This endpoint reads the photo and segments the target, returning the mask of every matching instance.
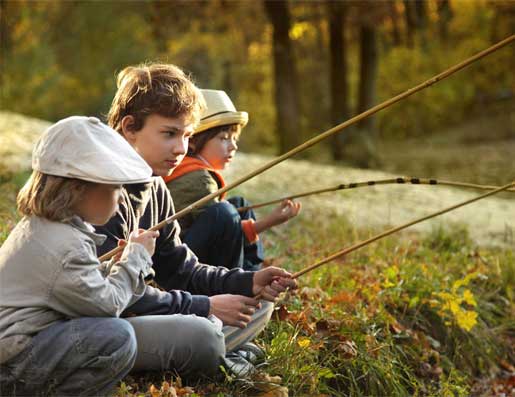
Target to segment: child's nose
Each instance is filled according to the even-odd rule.
[[[183,155],[187,153],[188,145],[188,140],[186,139],[181,139],[177,142],[175,143],[172,149],[172,152],[176,155]]]

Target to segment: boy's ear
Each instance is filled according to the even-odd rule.
[[[121,130],[122,134],[127,141],[132,142],[134,141],[136,132],[134,126],[135,128],[135,120],[133,116],[131,115],[127,115],[122,118],[121,123]]]

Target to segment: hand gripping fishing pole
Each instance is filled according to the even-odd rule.
[[[202,206],[209,201],[234,188],[298,153],[303,151],[310,147],[344,129],[410,96],[415,93],[436,83],[482,58],[509,44],[515,40],[515,35],[512,35],[490,47],[459,63],[424,82],[367,110],[311,139],[264,165],[237,180],[221,189],[206,196],[149,229],[150,230],[157,230],[189,213],[193,210]],[[100,261],[106,261],[124,249],[120,246],[108,252],[99,258]]]
[[[398,178],[393,178],[360,182],[354,182],[345,184],[341,184],[331,187],[304,192],[257,204],[238,208],[238,212],[244,212],[251,209],[255,209],[279,203],[285,200],[289,200],[341,190],[345,190],[364,187],[369,187],[377,185],[396,184],[425,185],[439,185],[472,188],[482,190],[492,190],[498,188],[498,186],[482,185],[463,182],[458,182],[425,178],[405,177],[396,177]],[[515,193],[515,189],[511,188],[510,189],[506,189],[506,191]]]

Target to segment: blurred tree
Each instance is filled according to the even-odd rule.
[[[401,33],[399,22],[399,14],[397,10],[396,1],[391,0],[387,2],[388,9],[391,22],[392,26],[392,32],[393,42],[394,46],[398,46],[402,44]]]
[[[411,49],[414,45],[415,40],[416,24],[416,17],[415,6],[413,0],[403,0],[404,7],[404,11],[406,27],[406,43]]]
[[[368,21],[364,21],[360,27],[360,70],[357,113],[362,113],[375,105],[376,99],[376,88],[378,64],[377,32],[373,24]],[[356,139],[359,143],[359,152],[355,149],[350,157],[355,165],[365,168],[369,168],[377,166],[376,141],[377,136],[376,121],[376,117],[372,116],[360,121],[357,126]]]
[[[452,18],[453,14],[449,0],[438,0],[437,4],[438,4],[437,8],[438,12],[438,24],[440,41],[445,44],[448,38],[449,32],[449,24]]]
[[[301,143],[302,139],[299,122],[300,111],[299,110],[299,92],[297,74],[294,54],[289,35],[291,25],[290,14],[287,1],[264,0],[264,6],[267,14],[273,27],[273,51],[274,67],[275,101],[277,112],[277,129],[279,137],[280,152],[285,152]]]
[[[426,33],[428,20],[427,22],[427,12],[426,8],[427,0],[414,0],[414,7],[416,19],[415,25],[419,35],[422,48],[427,48],[427,40]]]
[[[348,5],[342,2],[328,0],[327,5],[329,18],[330,42],[330,82],[331,104],[331,123],[335,125],[345,121],[349,116],[349,110],[348,99],[349,91],[347,79],[347,60],[348,54],[345,41],[345,18]],[[343,151],[345,139],[343,133],[333,135],[331,149],[333,159],[338,161],[343,159],[344,155]],[[349,130],[344,133],[348,134]]]

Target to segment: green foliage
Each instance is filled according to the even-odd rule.
[[[2,244],[8,236],[10,232],[14,227],[19,219],[19,215],[16,210],[16,196],[18,192],[30,175],[28,172],[22,172],[14,175],[10,174],[0,174],[0,244]]]
[[[421,240],[412,235],[409,240],[399,237],[384,240],[302,277],[300,293],[287,295],[277,314],[277,319],[266,331],[263,342],[268,348],[271,372],[281,375],[293,395],[313,395],[317,393],[347,396],[389,395],[410,396],[468,396],[473,377],[485,376],[498,367],[500,361],[514,359],[508,336],[513,324],[509,314],[513,312],[513,253],[509,250],[476,250],[464,229],[459,227],[447,229],[442,227]],[[287,237],[274,236],[275,243],[281,245],[283,254],[275,260],[290,270],[297,270],[327,255],[326,248],[333,253],[343,241],[366,238],[366,233],[356,231],[340,221],[330,221],[321,228],[316,223],[304,219]],[[459,318],[453,319],[443,312],[441,302],[436,299],[437,294],[451,292],[464,311],[475,312],[477,320],[472,327],[465,329]],[[498,264],[497,269],[490,265],[493,260]]]
[[[115,89],[115,73],[127,65],[148,61],[172,62],[191,72],[200,86],[227,90],[239,108],[249,111],[250,120],[242,141],[242,149],[274,152],[279,138],[275,134],[275,110],[273,97],[272,30],[260,2],[195,2],[108,1],[98,2],[70,1],[53,2],[21,0],[2,2],[1,107],[52,121],[73,114],[103,115],[107,112]],[[383,4],[375,5],[379,35],[378,101],[391,97],[466,58],[511,33],[509,20],[500,3],[477,1],[451,1],[452,15],[445,40],[439,36],[439,21],[436,0],[428,0],[429,17],[424,42],[418,36],[414,48],[407,47],[402,2],[398,0],[391,4],[399,10],[397,20],[404,40],[398,46],[391,45],[392,21]],[[504,48],[442,82],[375,116],[383,139],[431,135],[446,126],[460,123],[473,113],[480,116],[491,110],[485,103],[502,103],[502,97],[513,93],[513,58],[509,48]],[[290,34],[296,55],[301,91],[300,135],[306,138],[330,127],[329,47],[328,16],[324,2],[290,2],[292,25]],[[346,40],[348,59],[351,114],[355,114],[359,68],[359,26],[368,9],[358,3],[352,4],[346,23]],[[506,122],[502,135],[514,133]]]

